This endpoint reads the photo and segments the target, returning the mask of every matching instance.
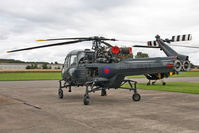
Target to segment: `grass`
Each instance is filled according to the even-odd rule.
[[[59,72],[49,72],[45,73],[37,72],[31,72],[27,73],[0,73],[0,81],[16,81],[31,80],[57,80],[61,79],[61,73]]]
[[[12,72],[14,73],[0,73],[0,81],[12,81],[29,80],[57,80],[61,79],[61,73],[59,72],[34,72],[22,73],[18,73]],[[183,72],[178,75],[175,75],[171,76],[172,78],[179,77],[199,77],[199,72]],[[135,76],[126,76],[129,78],[145,78],[145,76],[143,75],[139,75]]]
[[[146,83],[140,83],[136,86],[140,89],[153,90],[166,91],[175,92],[190,93],[195,94],[199,94],[199,83],[180,82],[167,82],[167,84],[166,86],[162,86],[161,83],[156,83],[156,85],[152,86],[147,86]],[[57,80],[61,79],[61,73],[59,72],[44,72],[46,73],[38,72],[30,72],[26,73],[0,73],[0,81],[16,81],[35,80]],[[183,72],[183,73],[179,75],[173,76],[171,77],[199,77],[199,72]],[[139,78],[146,78],[142,75],[137,75],[139,76],[133,76],[134,79],[134,77]],[[124,85],[125,87],[129,87],[128,85]]]
[[[180,77],[199,77],[199,72],[182,72],[177,75],[170,76],[171,78]],[[127,76],[127,78],[145,78],[145,76],[143,75],[138,75],[134,76]]]
[[[181,82],[166,82],[168,83],[164,86],[163,87],[161,83],[156,83],[155,85],[147,86],[146,83],[138,83],[137,86],[138,89],[153,90],[164,91],[175,92],[188,93],[195,94],[199,94],[199,83],[182,82]],[[129,85],[125,84],[124,86],[126,87],[130,87]]]

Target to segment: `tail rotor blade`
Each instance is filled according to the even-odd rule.
[[[192,35],[190,34],[186,34],[182,35],[172,36],[172,37],[171,41],[174,42],[184,41],[188,41],[192,40]]]

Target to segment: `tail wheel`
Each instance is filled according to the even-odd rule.
[[[134,93],[132,97],[133,100],[136,101],[140,101],[141,97],[139,93]]]

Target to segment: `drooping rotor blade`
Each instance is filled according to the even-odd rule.
[[[139,41],[127,40],[115,40],[118,41],[126,42],[139,43],[146,43],[146,41]]]
[[[137,45],[133,45],[133,47],[148,48],[159,48],[161,47],[153,46],[149,46]]]
[[[102,43],[109,47],[114,47],[112,45],[106,42],[102,41],[101,43]]]
[[[65,45],[69,44],[78,43],[86,40],[77,40],[75,41],[71,41],[58,43],[45,45],[33,47],[26,48],[14,50],[8,51],[6,52],[8,53],[21,51],[34,49],[48,47],[54,46]]]
[[[171,44],[173,45],[169,45],[172,46],[182,47],[191,48],[199,48],[199,47],[195,46],[187,46],[181,45],[177,45]]]

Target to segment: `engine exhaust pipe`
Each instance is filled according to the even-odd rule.
[[[181,71],[183,67],[181,61],[179,60],[175,60],[174,65],[175,72],[176,71],[178,72]]]
[[[189,71],[191,66],[191,65],[190,61],[187,60],[183,62],[183,70],[185,71]]]

